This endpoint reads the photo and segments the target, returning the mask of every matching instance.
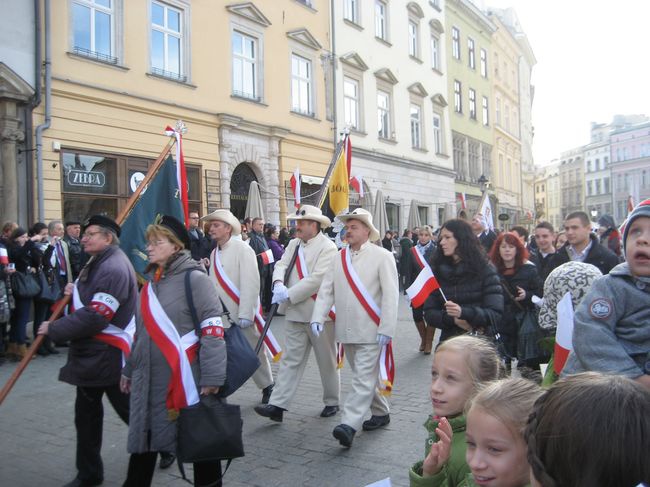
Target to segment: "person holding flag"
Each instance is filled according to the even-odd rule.
[[[359,428],[369,431],[385,426],[390,422],[389,405],[386,395],[390,394],[394,377],[394,364],[392,358],[392,340],[396,327],[399,295],[397,271],[392,253],[372,243],[380,238],[378,230],[373,226],[371,213],[361,208],[338,216],[345,224],[348,245],[334,259],[332,271],[326,274],[318,294],[311,319],[313,334],[320,334],[333,305],[337,312],[335,330],[336,340],[344,345],[346,356],[353,372],[352,389],[343,407],[342,423],[334,428],[333,435],[343,446],[350,447]],[[369,408],[372,415],[368,421],[362,421]]]
[[[210,276],[216,284],[218,295],[222,302],[225,311],[242,329],[252,347],[255,347],[259,337],[257,330],[264,326],[259,297],[260,279],[255,252],[247,243],[232,237],[241,234],[241,226],[239,220],[227,209],[218,209],[202,218],[202,220],[209,223],[209,235],[216,243],[216,247],[212,252],[210,258]],[[274,384],[269,360],[263,346],[258,354],[261,364],[253,376],[254,383],[262,390],[262,404],[268,404]],[[280,354],[279,346],[269,331],[265,343],[275,358]]]
[[[419,229],[417,245],[410,248],[411,255],[407,257],[411,265],[410,275],[416,276],[416,281],[423,269],[430,267],[436,248],[433,239],[433,233],[431,227],[426,225]],[[419,347],[419,351],[427,355],[431,353],[435,329],[431,326],[427,327],[424,320],[423,311],[423,302],[419,303],[411,299],[412,316],[421,339]]]
[[[133,335],[129,325],[133,322],[136,310],[138,291],[135,272],[129,260],[119,247],[120,226],[107,216],[95,215],[86,220],[82,227],[82,243],[84,250],[91,258],[81,272],[76,282],[66,286],[65,293],[73,296],[73,311],[66,316],[51,322],[44,321],[37,332],[48,336],[55,342],[70,342],[68,360],[60,372],[59,380],[76,386],[75,421],[77,436],[76,464],[78,471],[76,478],[65,486],[76,487],[100,485],[104,477],[103,466],[100,453],[102,440],[103,420],[102,398],[105,393],[119,417],[127,424],[129,416],[129,397],[121,392],[119,386],[123,360],[123,354],[128,355]]]
[[[309,357],[309,352],[313,347],[323,386],[323,401],[325,405],[320,417],[332,417],[339,409],[340,380],[336,357],[337,348],[333,322],[335,316],[333,310],[328,313],[322,332],[314,334],[310,333],[310,322],[316,297],[324,277],[331,269],[333,260],[337,254],[336,245],[322,233],[321,229],[329,227],[332,223],[317,207],[304,205],[287,219],[297,221],[296,238],[290,241],[286,252],[276,264],[273,276],[273,303],[279,303],[286,306],[285,351],[281,361],[276,384],[268,405],[255,406],[255,411],[260,415],[279,422],[283,420],[283,412],[287,410],[296,391]],[[286,286],[283,278],[295,254],[295,265],[291,268]]]

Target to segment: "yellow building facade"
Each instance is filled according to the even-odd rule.
[[[87,0],[68,0],[57,2],[51,17],[51,125],[44,133],[42,148],[44,219],[81,219],[92,213],[118,214],[147,168],[168,142],[163,129],[181,119],[188,126],[183,145],[188,172],[191,208],[204,213],[220,207],[230,208],[242,219],[249,185],[254,180],[260,184],[267,220],[278,223],[285,220],[287,209],[286,188],[296,165],[303,174],[322,178],[332,155],[334,145],[331,115],[325,100],[332,100],[326,81],[330,75],[328,1],[314,0],[309,7],[293,0],[233,3],[224,1],[194,2],[187,0],[118,0],[99,2]],[[34,113],[34,126],[43,123],[45,111],[43,103]]]

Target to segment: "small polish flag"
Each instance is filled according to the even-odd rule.
[[[559,375],[563,368],[571,351],[573,350],[572,339],[574,324],[574,311],[571,293],[567,292],[557,305],[557,321],[558,325],[556,331],[554,354],[554,371]]]
[[[4,265],[8,265],[9,263],[8,254],[6,248],[0,248],[0,264]]]
[[[301,202],[301,184],[299,168],[297,167],[294,172],[290,179],[290,182],[294,198],[294,205],[297,210],[300,206]]]
[[[364,197],[364,193],[362,176],[358,175],[356,175],[350,179],[349,183],[353,188],[358,193],[361,198]]]
[[[274,262],[274,257],[271,249],[269,249],[264,252],[258,254],[261,258],[264,264],[266,265],[270,264]]]
[[[461,208],[462,210],[466,210],[467,209],[466,202],[466,197],[464,192],[460,192],[462,193],[458,193],[457,198],[460,202]]]
[[[424,303],[429,295],[434,291],[440,289],[440,286],[430,267],[426,265],[420,272],[418,276],[411,286],[405,290],[411,302],[412,306],[415,308],[421,307]]]

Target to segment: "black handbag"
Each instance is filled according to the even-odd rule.
[[[41,290],[36,299],[42,302],[49,303],[54,303],[61,297],[61,288],[57,277],[53,269],[46,270],[42,269],[37,272]]]
[[[29,272],[15,271],[11,276],[11,284],[14,295],[19,298],[33,298],[39,294],[41,290],[40,285],[35,276]]]
[[[517,352],[519,362],[533,361],[546,362],[550,359],[550,353],[541,343],[546,337],[545,332],[538,326],[538,314],[535,310],[527,309],[526,310],[517,312],[516,320],[519,326]]]

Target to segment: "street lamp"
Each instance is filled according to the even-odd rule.
[[[590,212],[593,220],[594,218],[594,221],[598,214],[598,210],[596,208],[592,208]]]
[[[479,177],[478,182],[480,186],[481,192],[484,192],[488,189],[490,182],[483,174]]]

